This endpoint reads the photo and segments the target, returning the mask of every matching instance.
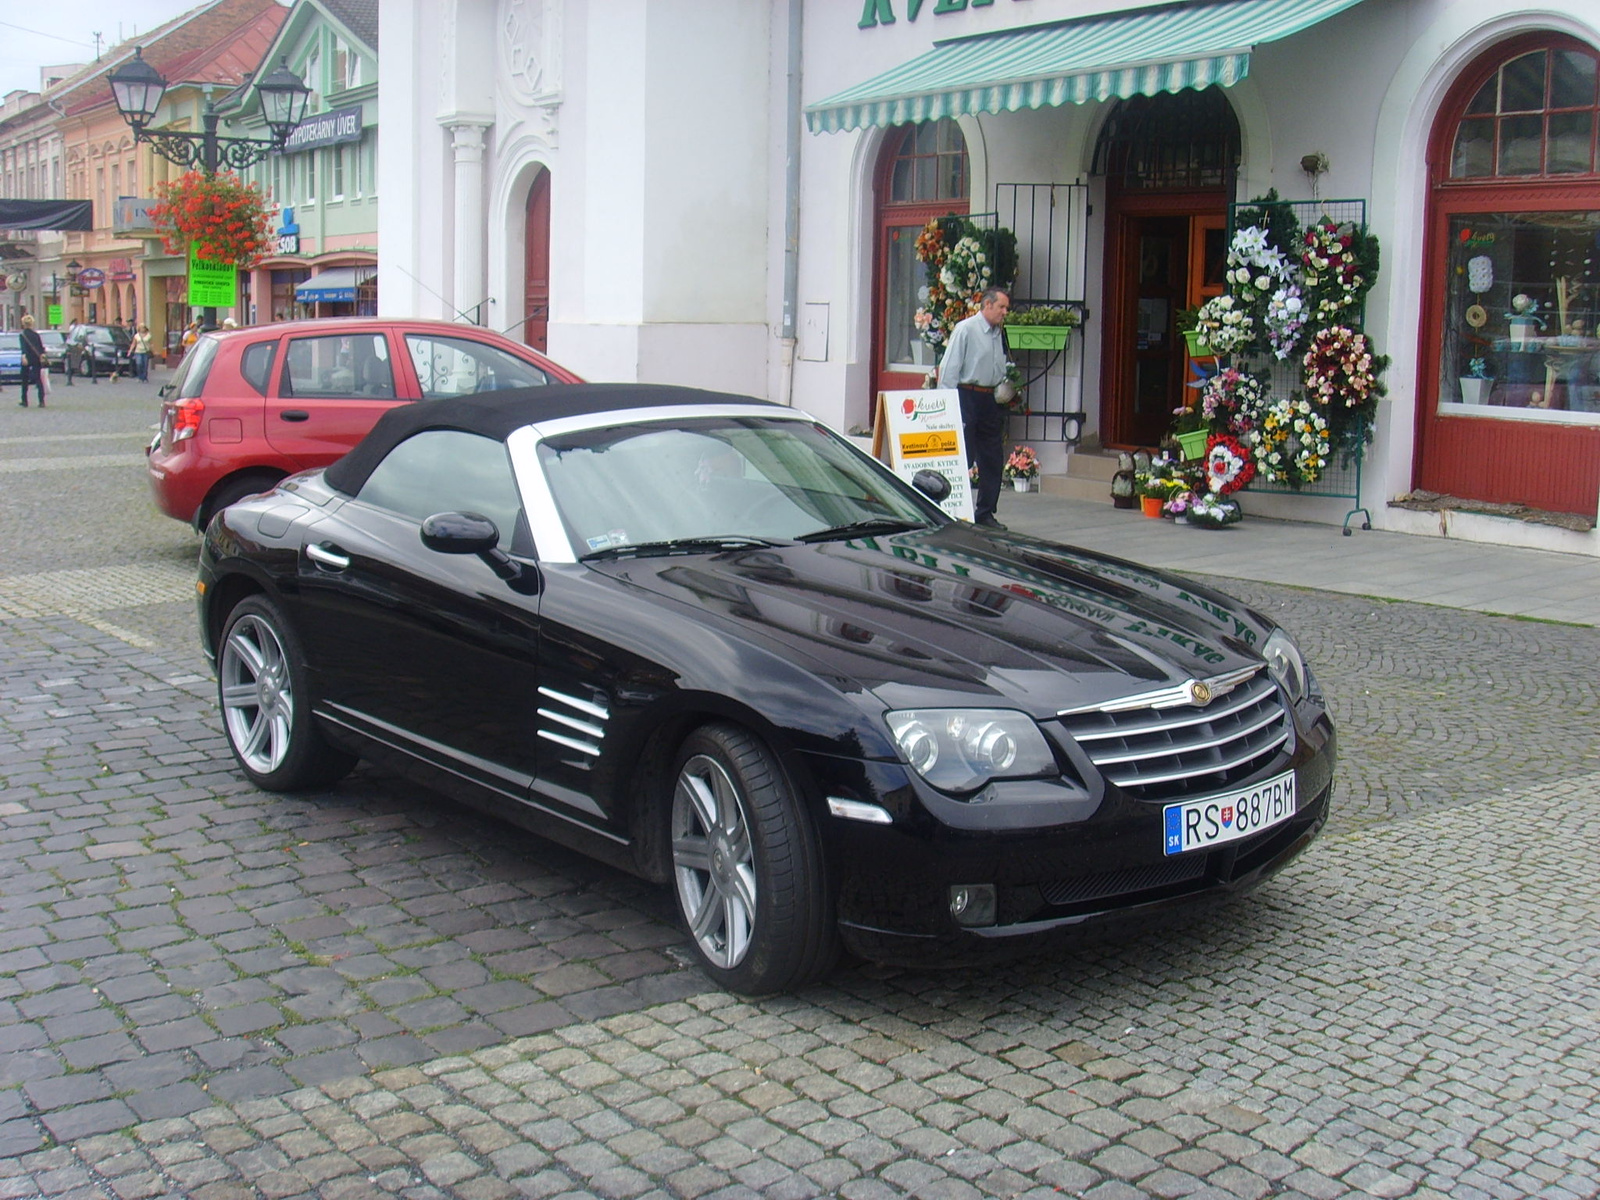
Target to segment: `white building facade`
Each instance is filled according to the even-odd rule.
[[[1487,0],[1247,0],[1145,7],[1066,0],[617,0],[396,0],[381,7],[384,76],[415,85],[381,90],[381,308],[388,313],[470,318],[528,340],[587,377],[692,384],[790,401],[843,430],[868,428],[879,389],[916,386],[927,365],[909,320],[922,281],[913,241],[927,217],[962,212],[1017,233],[1025,298],[1073,305],[1087,315],[1065,352],[1023,356],[1033,416],[1013,418],[1012,436],[1040,449],[1048,473],[1063,473],[1083,447],[1150,445],[1161,433],[1190,373],[1172,318],[1217,291],[1231,207],[1275,190],[1302,218],[1359,219],[1382,243],[1382,271],[1366,302],[1364,330],[1392,360],[1365,460],[1316,494],[1251,493],[1249,512],[1335,522],[1364,507],[1373,526],[1599,554],[1600,479],[1600,158],[1600,8],[1578,0],[1513,11]],[[1565,516],[1568,528],[1471,512],[1511,501]],[[1442,515],[1387,504],[1421,487],[1465,500]],[[1516,297],[1542,315],[1536,335],[1513,336]],[[1463,380],[1476,360],[1495,382],[1475,403]]]

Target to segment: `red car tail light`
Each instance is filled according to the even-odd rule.
[[[198,431],[204,411],[204,403],[197,398],[182,399],[174,406],[172,425],[172,441],[176,442],[194,437]]]

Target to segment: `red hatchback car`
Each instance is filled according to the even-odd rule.
[[[156,502],[163,512],[203,530],[216,512],[243,497],[268,489],[286,475],[331,464],[358,442],[385,411],[401,403],[509,388],[583,382],[580,378],[527,347],[486,329],[443,321],[335,318],[282,323],[203,334],[162,392],[160,431],[147,450],[149,475]]]

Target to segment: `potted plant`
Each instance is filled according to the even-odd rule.
[[[1126,452],[1119,453],[1118,470],[1113,474],[1111,482],[1111,496],[1114,507],[1121,509],[1130,509],[1137,506],[1139,499],[1136,488],[1136,475],[1133,457]]]
[[[1188,355],[1192,358],[1208,357],[1212,356],[1212,351],[1206,342],[1204,333],[1199,329],[1199,307],[1178,310],[1175,320],[1177,330],[1185,340]]]
[[[1486,402],[1493,383],[1486,360],[1480,356],[1471,359],[1468,365],[1469,374],[1459,379],[1461,402],[1465,404],[1480,405]]]
[[[1015,350],[1039,350],[1058,351],[1066,346],[1072,329],[1081,324],[1081,316],[1077,309],[1064,305],[1041,304],[1022,309],[1010,314],[1006,322],[1006,335],[1009,346]]]
[[[1012,449],[1003,467],[1003,478],[1010,481],[1017,492],[1028,492],[1034,490],[1037,477],[1039,473],[1039,460],[1033,448],[1020,444]]]
[[[1192,526],[1208,529],[1219,529],[1238,522],[1242,519],[1242,511],[1238,501],[1210,491],[1196,494],[1188,507],[1187,523]]]
[[[1211,423],[1205,416],[1197,399],[1186,403],[1174,410],[1173,437],[1179,445],[1184,460],[1195,460],[1204,457]]]
[[[1509,339],[1514,350],[1529,349],[1528,344],[1534,341],[1542,330],[1543,321],[1537,314],[1538,302],[1524,293],[1518,293],[1511,299],[1511,311],[1507,313]]]
[[[1135,480],[1143,514],[1147,517],[1158,518],[1162,516],[1166,505],[1177,493],[1189,490],[1189,485],[1175,474],[1173,464],[1164,458],[1150,462],[1147,470],[1136,472]]]
[[[995,390],[996,402],[1011,412],[1025,415],[1028,411],[1024,392],[1025,380],[1019,367],[1013,362],[1008,360],[1005,377]]]

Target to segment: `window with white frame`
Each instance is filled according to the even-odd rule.
[[[345,167],[346,147],[342,145],[337,145],[331,148],[329,155],[331,173],[329,201],[342,201],[345,196]]]
[[[318,171],[319,152],[314,150],[304,154],[304,202],[308,207],[313,205],[317,202]]]

